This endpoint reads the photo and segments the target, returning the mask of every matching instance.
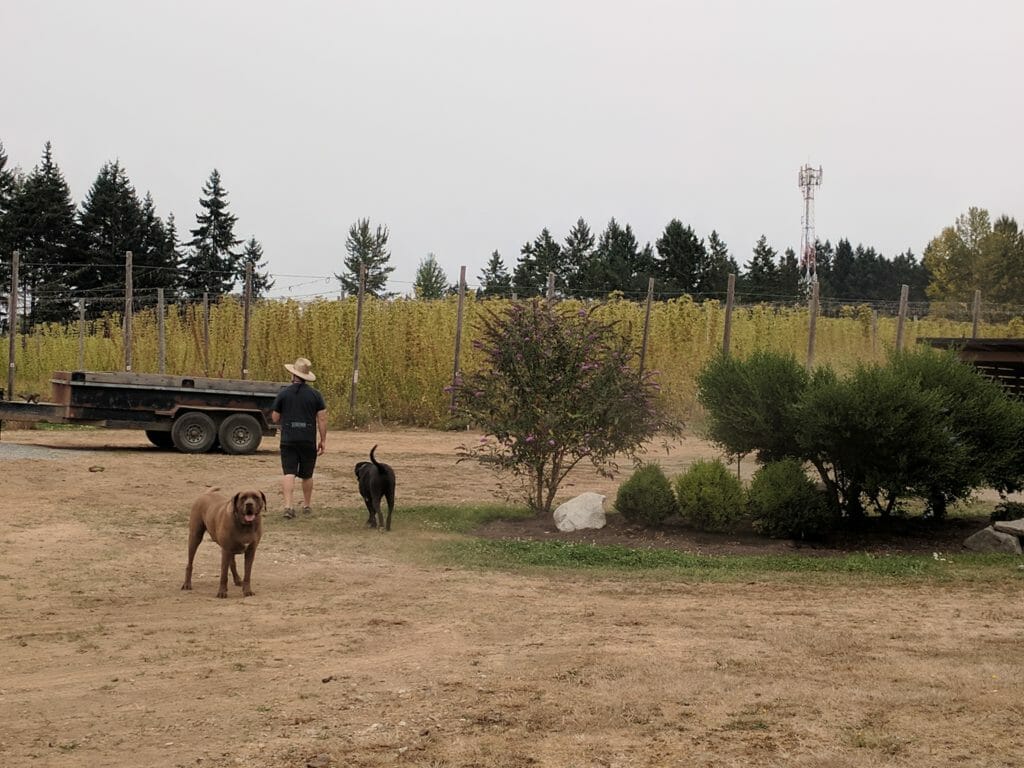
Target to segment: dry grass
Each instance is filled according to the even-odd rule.
[[[704,583],[560,572],[537,576],[433,566],[421,554],[446,534],[403,526],[402,505],[491,502],[487,474],[451,459],[460,435],[420,431],[333,434],[319,474],[316,517],[287,525],[278,518],[277,461],[273,443],[251,457],[188,456],[151,450],[138,432],[19,433],[3,439],[56,447],[44,458],[5,461],[5,524],[0,537],[0,764],[14,766],[304,766],[313,756],[326,755],[334,766],[740,766],[1012,766],[1021,754],[1020,646],[1024,639],[1024,613],[1016,577],[979,584],[725,583]],[[215,599],[218,552],[209,541],[198,550],[194,593],[181,592],[187,506],[206,484],[253,486],[265,488],[274,503],[254,572],[255,598]],[[365,531],[351,468],[374,442],[399,471],[399,508],[391,535]],[[707,448],[690,440],[665,461],[682,466]],[[580,475],[577,484],[606,491],[599,479]]]

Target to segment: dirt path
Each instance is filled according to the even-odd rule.
[[[419,556],[429,538],[402,529],[401,505],[492,501],[490,476],[472,465],[452,463],[454,446],[473,435],[415,431],[333,434],[319,477],[315,516],[289,524],[279,520],[278,463],[273,439],[255,456],[187,455],[153,450],[137,432],[5,432],[0,447],[3,525],[0,531],[0,766],[301,766],[318,763],[340,766],[761,766],[1016,765],[1023,751],[1019,689],[1024,622],[1019,573],[1000,584],[884,587],[678,583],[647,578],[537,577],[444,568]],[[208,541],[199,550],[193,593],[182,592],[187,506],[206,485],[251,486],[265,488],[273,503],[254,571],[255,598],[215,600],[218,552]],[[400,471],[395,531],[387,536],[365,531],[350,467],[373,446]],[[661,461],[673,473],[710,449],[692,439]],[[613,493],[614,483],[580,474],[571,490]]]

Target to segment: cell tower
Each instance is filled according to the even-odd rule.
[[[817,282],[816,267],[816,241],[814,217],[814,189],[822,184],[822,167],[815,169],[808,164],[800,168],[798,176],[798,183],[804,199],[804,211],[802,219],[801,265],[804,280],[808,285]]]

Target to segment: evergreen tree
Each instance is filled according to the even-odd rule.
[[[554,272],[556,290],[564,294],[568,272],[567,265],[563,257],[561,246],[553,238],[549,230],[545,227],[534,241],[524,244],[521,249],[521,257],[512,275],[512,284],[519,297],[546,296],[549,274]]]
[[[252,291],[251,298],[255,300],[266,296],[273,287],[275,281],[270,278],[268,271],[268,266],[264,256],[262,245],[252,235],[249,240],[245,242],[241,258],[242,268],[242,287],[244,291],[244,277],[247,264],[252,266]]]
[[[602,234],[590,259],[582,268],[580,280],[581,290],[591,294],[606,295],[614,291],[636,294],[646,293],[648,278],[653,275],[654,267],[653,251],[648,243],[641,249],[628,223],[624,229],[612,218]]]
[[[512,279],[505,266],[499,251],[494,250],[485,268],[479,276],[480,286],[478,294],[481,298],[494,297],[506,297],[510,295],[512,290]]]
[[[655,245],[658,255],[656,262],[656,275],[661,279],[665,292],[696,294],[708,268],[708,257],[703,240],[699,239],[692,228],[684,225],[677,219],[672,219]]]
[[[17,178],[13,170],[7,168],[8,157],[1,141],[0,144],[0,314],[6,313],[7,309],[10,277],[10,267],[13,249],[10,247],[8,230],[10,225],[8,217],[16,191]]]
[[[119,301],[123,302],[125,279],[125,253],[131,251],[133,255],[133,285],[141,290],[149,277],[141,267],[146,263],[143,242],[146,233],[143,209],[134,189],[119,161],[104,163],[86,196],[79,212],[79,228],[85,264],[77,272],[74,277],[77,289],[85,295],[89,315],[93,317],[120,307]]]
[[[15,189],[5,221],[9,249],[20,251],[19,281],[21,295],[26,298],[28,324],[53,321],[64,322],[74,317],[71,271],[81,260],[74,205],[69,188],[60,169],[53,158],[51,142],[46,142],[41,160]]]
[[[592,256],[595,245],[595,239],[589,226],[581,216],[569,231],[562,248],[562,257],[565,268],[566,293],[570,294],[578,292],[581,272]]]
[[[780,259],[778,273],[778,291],[783,297],[798,296],[803,292],[801,282],[802,276],[799,261],[795,252],[792,248],[787,248]]]
[[[706,249],[707,253],[707,268],[702,276],[697,288],[698,293],[704,295],[719,295],[724,296],[727,290],[729,274],[739,275],[740,270],[735,260],[731,255],[727,246],[714,229],[708,237]]]
[[[843,238],[837,243],[831,264],[830,279],[833,297],[840,300],[848,300],[854,297],[854,289],[852,283],[854,274],[855,252],[848,239]]]
[[[445,274],[433,253],[428,253],[426,257],[420,261],[417,269],[413,287],[414,298],[424,300],[434,300],[443,298],[449,292],[449,285]]]
[[[166,269],[170,270],[168,278],[164,285],[168,302],[181,297],[183,290],[185,257],[180,248],[180,242],[177,231],[175,215],[171,212],[164,227],[164,236],[160,261]]]
[[[197,227],[191,230],[190,250],[185,260],[184,291],[192,298],[200,298],[205,291],[214,296],[230,293],[245,268],[241,265],[241,255],[236,249],[242,242],[234,237],[234,227],[238,218],[228,211],[227,192],[222,186],[219,171],[214,169],[202,190],[203,196],[199,202],[202,211],[196,215]]]
[[[753,250],[753,256],[750,262],[744,281],[744,291],[761,300],[770,300],[778,294],[778,267],[776,261],[776,251],[769,246],[765,235],[761,235]]]
[[[365,267],[365,288],[366,292],[379,298],[392,298],[395,293],[386,293],[385,289],[388,277],[395,269],[389,263],[391,254],[387,247],[389,232],[387,226],[379,225],[372,231],[369,219],[360,219],[351,225],[345,247],[348,254],[344,261],[345,272],[334,275],[340,282],[344,292],[350,295],[358,294],[360,265]]]
[[[929,280],[927,269],[917,259],[911,249],[893,258],[891,263],[888,276],[885,281],[882,294],[877,298],[890,301],[898,294],[899,286],[905,284],[909,286],[908,297],[910,302],[922,303],[927,301],[926,291]],[[1019,277],[1024,279],[1024,272],[1018,272]]]

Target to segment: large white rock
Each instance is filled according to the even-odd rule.
[[[554,521],[559,531],[571,531],[592,528],[602,528],[607,523],[603,503],[606,496],[593,492],[586,492],[560,505],[554,512]]]

